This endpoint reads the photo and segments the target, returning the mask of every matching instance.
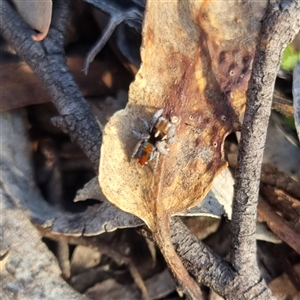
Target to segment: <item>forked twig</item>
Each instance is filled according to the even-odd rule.
[[[141,14],[138,10],[134,9],[131,9],[125,12],[116,13],[116,14],[112,16],[104,30],[103,34],[93,47],[89,52],[87,57],[85,61],[84,70],[84,72],[87,76],[89,65],[94,59],[99,52],[100,52],[107,42],[113,33],[117,26],[126,20],[130,20],[130,19],[134,20],[138,18],[142,18]]]

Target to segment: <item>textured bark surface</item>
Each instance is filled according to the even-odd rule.
[[[253,70],[247,93],[247,105],[241,135],[241,141],[239,146],[238,165],[236,172],[235,197],[233,207],[232,225],[231,246],[231,261],[234,267],[242,278],[252,278],[254,284],[260,277],[256,262],[256,241],[255,237],[256,223],[256,212],[258,197],[262,161],[266,138],[267,128],[271,109],[273,92],[275,83],[276,75],[279,69],[281,58],[286,45],[291,42],[293,38],[299,30],[300,26],[300,1],[294,1],[287,4],[270,4],[262,24],[262,30],[253,65]]]
[[[195,276],[199,282],[212,288],[220,295],[226,299],[242,299],[246,300],[251,299],[263,299],[265,300],[274,299],[270,291],[263,280],[261,279],[254,281],[252,275],[249,278],[241,277],[237,271],[232,267],[230,263],[217,255],[212,250],[190,233],[190,231],[184,226],[180,220],[175,218],[171,223],[171,236],[175,249],[182,260],[184,265],[193,276]]]

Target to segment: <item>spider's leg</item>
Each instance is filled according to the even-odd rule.
[[[155,112],[150,123],[150,128],[152,128],[154,124],[155,124],[159,117],[161,117],[162,113],[163,113],[163,109],[159,109],[159,110]]]
[[[155,145],[159,153],[161,153],[165,155],[167,155],[169,151],[169,147],[168,149],[167,145],[165,141],[157,141]]]
[[[167,135],[167,139],[170,140],[175,136],[176,127],[173,125],[171,125],[170,130],[169,130]],[[173,142],[168,142],[171,143]]]
[[[132,130],[133,135],[142,140],[146,140],[150,138],[150,135],[148,133],[144,133],[133,130],[133,132]]]
[[[176,136],[174,136],[172,137],[167,139],[167,143],[170,144],[174,143],[176,140]]]
[[[138,151],[139,150],[141,145],[143,141],[144,140],[140,140],[136,145],[134,149],[130,158],[130,162],[132,162],[132,161],[136,155]]]
[[[142,118],[139,118],[142,124],[145,131],[148,132],[150,131],[150,124],[147,122],[148,121]]]
[[[158,164],[160,155],[160,152],[156,151],[155,154],[154,162],[153,171],[154,175],[155,174],[157,169]]]

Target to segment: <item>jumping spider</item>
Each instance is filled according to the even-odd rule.
[[[169,149],[166,144],[170,144],[175,141],[175,131],[176,129],[174,125],[164,117],[162,116],[163,112],[163,109],[159,109],[153,116],[151,122],[149,123],[144,119],[140,118],[146,133],[132,131],[133,134],[140,139],[140,140],[135,147],[130,159],[137,158],[141,166],[145,165],[155,157],[155,161],[154,165],[153,172],[155,172],[158,164],[160,154],[168,155]]]

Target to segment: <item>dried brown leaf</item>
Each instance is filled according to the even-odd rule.
[[[223,156],[223,145],[225,137],[231,132],[239,129],[239,118],[245,106],[245,93],[250,76],[257,36],[260,29],[260,21],[264,13],[266,1],[245,4],[229,1],[220,2],[208,1],[173,1],[164,2],[148,1],[143,31],[143,43],[141,54],[143,63],[130,89],[129,102],[126,109],[115,114],[110,120],[104,131],[101,156],[99,182],[105,196],[118,207],[141,218],[148,225],[177,280],[191,298],[200,298],[200,292],[196,284],[191,280],[176,254],[169,237],[169,218],[176,213],[185,211],[203,199],[210,189],[214,178],[228,165]],[[161,155],[156,174],[152,172],[151,167],[141,168],[136,161],[132,165],[129,161],[137,140],[132,134],[132,130],[142,130],[139,120],[140,116],[149,122],[156,109],[164,108],[163,115],[167,120],[177,116],[176,131],[176,142],[172,144],[168,156]]]

